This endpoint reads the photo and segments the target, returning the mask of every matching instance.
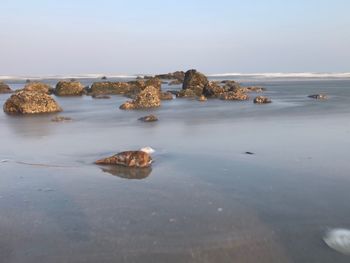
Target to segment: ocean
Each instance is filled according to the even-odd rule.
[[[349,262],[349,257],[333,250],[324,243],[323,238],[327,230],[335,228],[350,228],[350,174],[349,150],[350,140],[350,74],[231,74],[210,75],[211,80],[235,79],[245,85],[258,85],[267,89],[264,94],[272,99],[272,104],[256,105],[251,100],[241,102],[210,99],[206,102],[180,98],[163,102],[159,109],[140,111],[123,111],[118,108],[128,98],[115,96],[108,100],[95,100],[88,96],[67,98],[54,97],[64,110],[61,114],[28,116],[10,116],[0,111],[0,261],[12,263],[25,262],[255,262],[263,263],[306,262]],[[93,165],[94,160],[126,150],[136,150],[146,146],[155,148],[153,167],[143,171]],[[26,78],[1,77],[14,89],[23,87]],[[142,123],[137,119],[150,113],[155,114],[160,120],[154,123]],[[93,76],[72,76],[87,86],[101,77]],[[49,121],[57,115],[73,118],[71,122],[56,123]],[[329,98],[324,101],[311,100],[307,95],[325,93]],[[52,76],[40,80],[53,85],[64,77]],[[136,76],[107,76],[109,80],[130,80]],[[176,90],[182,87],[163,84],[163,90]],[[10,95],[0,95],[1,106]]]

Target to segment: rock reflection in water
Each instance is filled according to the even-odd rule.
[[[152,172],[152,168],[151,167],[143,168],[137,168],[127,167],[116,165],[108,165],[104,166],[100,166],[100,167],[102,171],[124,179],[137,179],[139,180],[147,178],[151,173]]]

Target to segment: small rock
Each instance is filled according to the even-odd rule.
[[[95,162],[95,164],[118,165],[124,166],[127,167],[136,167],[141,168],[150,166],[152,162],[152,160],[151,156],[147,153],[143,151],[125,151],[112,156],[107,158],[101,159]]]
[[[126,110],[135,109],[140,109],[153,108],[160,107],[161,103],[160,97],[158,89],[152,86],[148,86],[142,91],[138,94],[137,93],[136,98],[132,101],[128,101],[120,106],[120,109]]]
[[[254,99],[254,103],[257,104],[265,104],[273,102],[270,100],[272,99],[267,98],[269,97],[262,96],[258,96]]]
[[[147,122],[153,122],[158,121],[158,118],[154,115],[149,115],[147,116],[146,116],[139,118],[140,121]]]
[[[71,121],[73,120],[69,117],[60,116],[56,116],[50,120],[53,122],[64,122]]]
[[[79,82],[73,80],[71,81],[61,81],[57,83],[54,93],[58,96],[82,96],[85,92],[84,86]]]
[[[308,97],[313,99],[320,100],[326,100],[327,98],[328,97],[324,94],[312,94],[314,95],[309,95]]]
[[[203,102],[207,101],[207,98],[203,95],[201,95],[198,99],[198,101]]]
[[[13,92],[9,86],[3,82],[0,82],[0,94],[4,94],[11,93]]]
[[[250,99],[248,98],[250,97],[246,94],[241,92],[228,91],[230,92],[226,92],[219,98],[222,100],[231,100],[242,101]]]
[[[97,99],[109,99],[112,98],[108,95],[97,94],[93,94],[92,97],[92,98]]]
[[[163,100],[172,100],[173,98],[173,94],[170,92],[161,92],[160,95],[160,99]]]

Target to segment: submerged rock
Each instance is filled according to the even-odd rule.
[[[97,99],[109,99],[112,97],[108,95],[98,94],[94,94],[93,93],[92,98]]]
[[[257,104],[267,104],[272,102],[270,98],[263,96],[258,96],[254,99],[254,103]]]
[[[314,95],[309,95],[308,97],[313,99],[320,100],[326,100],[328,98],[327,95],[323,94],[312,94]]]
[[[57,103],[52,97],[44,93],[29,91],[24,91],[24,90],[16,93],[11,96],[5,103],[3,108],[6,113],[30,114],[45,113],[58,112],[62,111],[61,107]]]
[[[153,108],[160,107],[161,103],[159,92],[159,90],[152,86],[149,86],[142,91],[138,94],[137,94],[135,99],[131,101],[128,101],[120,106],[120,109],[128,110],[131,109],[140,109]]]
[[[53,92],[53,88],[48,84],[40,82],[30,82],[25,85],[24,90],[27,91],[39,92],[47,94],[52,94]]]
[[[146,116],[139,118],[140,121],[147,122],[154,122],[158,121],[158,118],[154,115],[149,115],[147,116]]]
[[[4,82],[0,82],[0,94],[6,94],[11,93],[13,92],[9,86],[10,85],[5,84]]]
[[[160,99],[163,100],[172,100],[173,98],[173,94],[170,92],[161,92],[160,95]]]
[[[104,164],[109,165],[118,165],[128,167],[133,167],[142,168],[151,166],[152,160],[151,156],[147,153],[143,151],[125,151],[112,156],[107,158],[101,159],[95,162],[95,163],[100,165]]]
[[[185,72],[183,71],[176,71],[176,72],[164,74],[156,75],[155,77],[159,78],[160,79],[172,80],[173,79],[178,81],[182,83],[185,77]]]
[[[185,90],[187,90],[188,89],[193,91],[197,96],[201,96],[203,92],[203,88],[208,84],[208,80],[206,76],[205,75],[193,69],[188,71],[185,74],[185,76],[182,89]]]
[[[220,98],[222,100],[231,100],[242,101],[250,99],[248,98],[250,97],[246,94],[242,92],[238,92],[230,91],[229,92],[225,92]]]
[[[50,120],[53,122],[63,122],[72,121],[72,118],[68,117],[60,116],[56,116]]]
[[[131,86],[129,83],[123,82],[113,82],[107,81],[105,82],[94,82],[91,87],[90,92],[94,95],[102,95],[100,94],[107,95],[126,94],[129,92],[130,92]]]
[[[70,80],[72,81],[61,81],[57,83],[54,93],[58,96],[82,96],[85,92],[84,86],[79,82],[74,80]]]

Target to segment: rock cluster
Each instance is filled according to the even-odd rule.
[[[208,80],[206,76],[205,75],[193,69],[186,72],[185,75],[182,89],[185,90],[192,90],[196,95],[197,96],[201,96],[203,92],[204,87],[208,84]]]
[[[44,93],[29,91],[22,90],[22,91],[17,92],[10,97],[5,103],[3,107],[5,113],[30,114],[45,113],[58,112],[62,111],[61,107],[57,103],[52,97]]]
[[[79,82],[74,80],[70,81],[61,81],[57,83],[54,93],[58,96],[82,96],[85,92],[84,86]]]

